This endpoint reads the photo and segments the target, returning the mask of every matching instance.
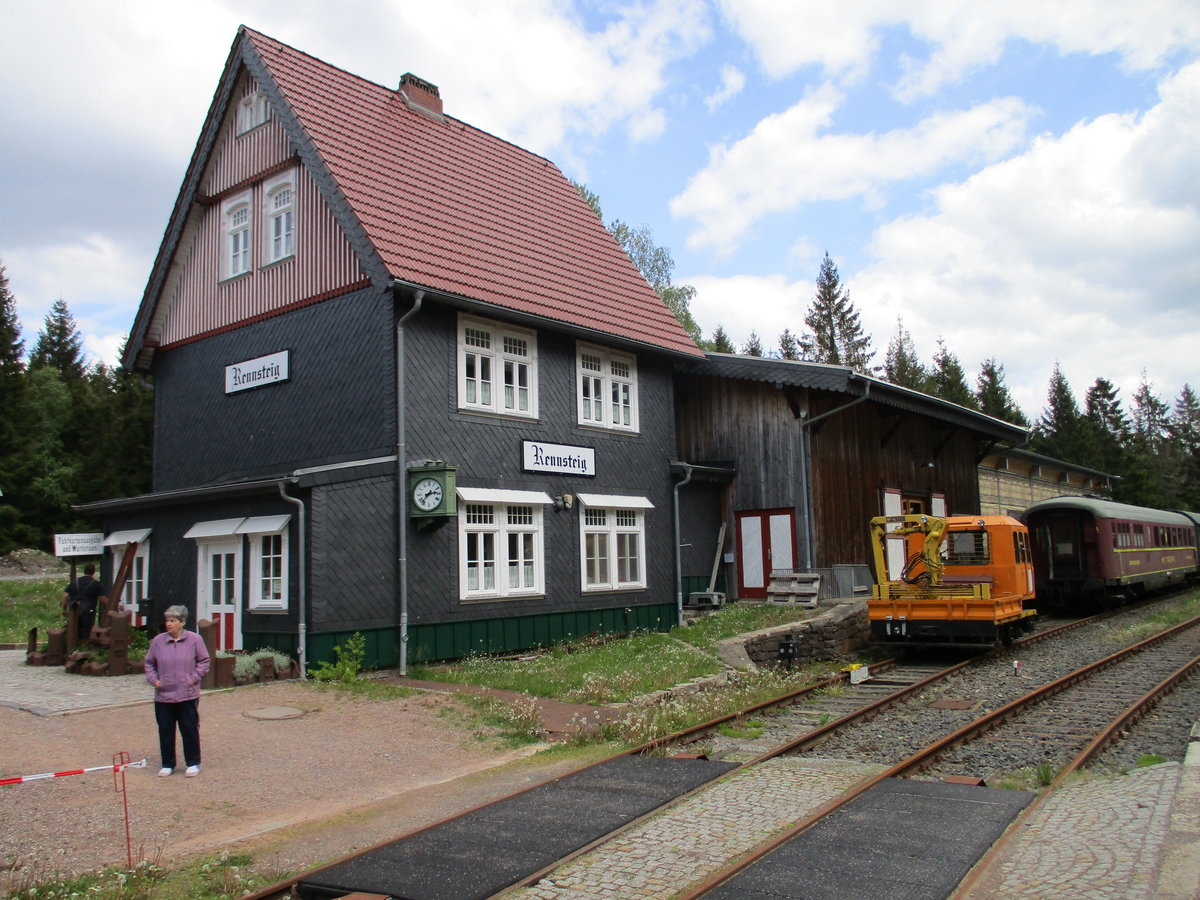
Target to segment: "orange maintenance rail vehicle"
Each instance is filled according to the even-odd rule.
[[[1007,516],[954,516],[901,515],[877,517],[870,520],[876,582],[868,607],[873,638],[877,641],[897,643],[989,645],[1008,642],[1031,627],[1037,611],[1025,607],[1034,598],[1034,577],[1028,531],[1019,521]]]

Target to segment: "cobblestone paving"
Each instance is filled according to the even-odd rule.
[[[555,900],[569,896],[573,900],[646,900],[671,897],[690,884],[698,883],[733,859],[766,840],[842,792],[881,771],[883,767],[833,760],[809,759],[774,759],[752,769],[732,773],[712,786],[654,816],[512,896],[524,900]]]
[[[39,715],[57,715],[79,710],[153,700],[153,689],[146,683],[144,675],[131,675],[115,677],[95,677],[67,674],[61,666],[50,667],[25,665],[25,650],[0,650],[0,705],[20,709]]]

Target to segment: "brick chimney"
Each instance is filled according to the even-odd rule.
[[[437,86],[418,77],[411,73],[406,73],[401,78],[398,90],[401,98],[409,108],[432,116],[439,119],[443,118],[443,106]]]

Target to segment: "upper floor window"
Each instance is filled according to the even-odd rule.
[[[222,206],[222,278],[229,278],[249,272],[251,267],[252,209],[251,196],[248,191],[225,201]]]
[[[537,414],[537,358],[535,333],[500,323],[461,316],[458,327],[458,407],[463,409],[534,418]]]
[[[265,263],[271,263],[293,256],[295,251],[296,211],[296,197],[295,178],[293,172],[267,183],[264,190],[265,202],[265,214],[264,231],[266,244],[265,251]]]
[[[578,419],[580,424],[631,431],[638,431],[637,369],[635,357],[602,348],[580,344],[577,351]]]
[[[260,90],[249,94],[241,100],[237,110],[237,133],[241,134],[251,130],[264,123],[270,118],[270,108],[264,93]]]

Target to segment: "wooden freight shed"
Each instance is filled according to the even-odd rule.
[[[436,87],[409,74],[394,87],[375,84],[244,27],[236,37],[170,218],[122,362],[151,378],[155,392],[153,494],[89,504],[106,533],[105,578],[124,572],[124,599],[155,621],[170,603],[216,623],[222,649],[269,647],[322,660],[355,631],[367,638],[368,663],[384,665],[530,647],[592,632],[670,626],[677,614],[673,541],[674,362],[704,356],[555,164],[450,116]]]
[[[840,366],[710,353],[705,359],[680,363],[676,380],[676,429],[681,473],[688,464],[732,472],[728,483],[684,487],[698,493],[682,520],[683,574],[695,576],[713,562],[713,541],[726,524],[727,585],[739,598],[766,598],[772,571],[822,572],[822,594],[844,593],[869,581],[870,550],[868,520],[873,516],[905,513],[976,514],[980,512],[978,465],[998,445],[1021,444],[1028,439],[1028,430]]]

